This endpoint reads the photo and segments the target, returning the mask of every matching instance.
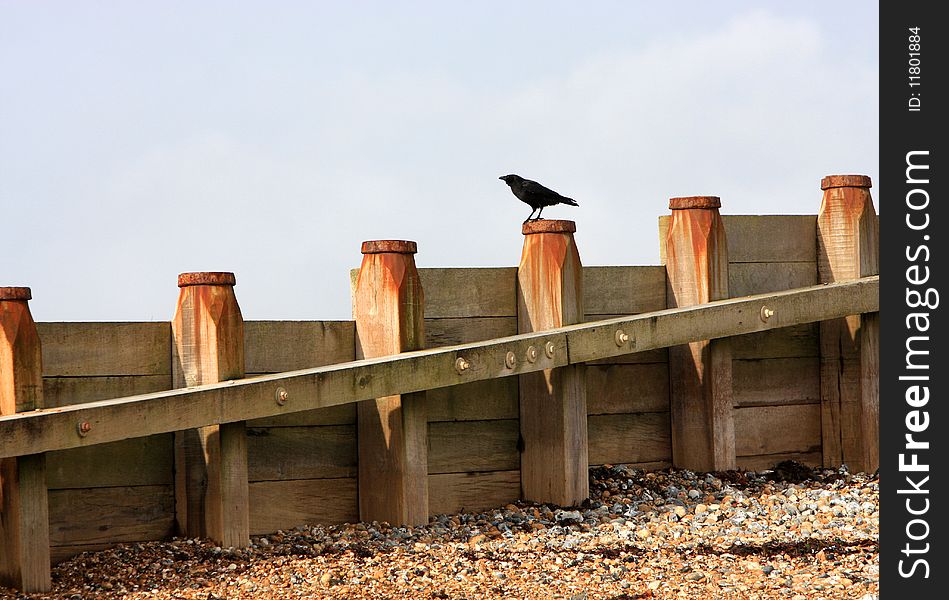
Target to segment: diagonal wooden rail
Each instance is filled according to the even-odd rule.
[[[733,336],[852,315],[879,312],[879,275],[845,282],[717,301],[685,308],[677,308],[574,325],[551,330],[453,346],[201,386],[22,413],[0,418],[0,457],[20,456],[97,444],[203,426],[261,418],[482,380],[509,376],[701,340]],[[516,360],[507,359],[512,351]]]

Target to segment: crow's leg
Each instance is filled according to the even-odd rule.
[[[541,220],[542,218],[541,216],[544,206],[541,206],[535,219],[536,220]]]
[[[534,213],[538,209],[534,208],[533,207],[532,211],[529,216],[524,222],[525,223],[531,221]]]

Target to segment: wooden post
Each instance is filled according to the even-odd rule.
[[[522,494],[524,499],[568,506],[578,505],[589,497],[587,414],[585,372],[582,364],[519,375],[520,432],[522,444],[521,463]],[[582,303],[582,266],[574,238],[575,222],[563,220],[539,220],[523,223],[524,244],[517,275],[518,333],[525,333],[545,330],[581,322],[585,319]]]
[[[51,589],[48,504],[44,453],[25,456],[0,459],[0,564],[0,584],[16,588],[23,592],[45,592]],[[0,416],[43,408],[43,391],[41,345],[28,305],[31,295],[30,287],[0,287]]]
[[[736,464],[732,387],[732,370],[730,345],[727,339],[701,341],[669,348],[673,464],[677,467],[701,471],[735,469]],[[664,243],[667,275],[667,304],[670,308],[690,306],[728,298],[728,263],[725,230],[719,211],[721,199],[711,196],[672,198],[669,205],[672,214]]]
[[[364,521],[385,521],[392,524],[409,525],[427,524],[429,513],[427,447],[427,417],[424,392],[385,397],[361,402],[357,406],[358,432],[358,489],[360,519]],[[363,260],[354,285],[353,309],[356,328],[356,359],[373,358],[424,348],[424,296],[414,258],[417,249],[416,242],[396,240],[365,241],[362,245]]]
[[[181,535],[207,537],[226,547],[243,547],[249,545],[248,488],[246,435],[244,421],[175,432],[176,487],[176,517]],[[187,387],[244,378],[243,320],[233,289],[236,280],[233,273],[201,272],[181,274],[178,279],[180,291],[172,327],[174,339],[173,350],[173,380],[176,388]]]
[[[824,466],[836,466],[845,463],[854,471],[874,472],[879,466],[879,312],[820,322],[822,436]],[[818,273],[820,283],[840,282],[879,273],[879,252],[878,221],[870,194],[871,179],[861,175],[832,175],[821,179],[823,196],[818,219]]]

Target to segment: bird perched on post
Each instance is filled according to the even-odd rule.
[[[540,219],[543,208],[559,204],[567,204],[573,206],[579,206],[575,200],[564,196],[534,181],[523,178],[515,174],[498,177],[509,185],[513,194],[520,200],[531,206],[533,210],[525,222]],[[534,212],[538,212],[536,218],[532,219]]]

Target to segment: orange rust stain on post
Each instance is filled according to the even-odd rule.
[[[17,588],[24,592],[44,592],[50,590],[49,524],[44,454],[0,459],[0,574],[0,584]],[[29,287],[0,287],[0,414],[8,415],[43,408],[42,359],[40,340],[28,304],[32,296]]]
[[[249,544],[248,500],[245,426],[242,422],[200,428],[176,433],[176,515],[180,532],[185,535],[209,537],[225,546],[243,547]],[[242,378],[244,374],[244,332],[242,315],[233,288],[237,280],[231,272],[197,272],[178,275],[180,290],[172,325],[174,339],[173,352],[173,379],[175,387],[189,387]]]
[[[728,340],[707,340],[669,349],[673,460],[675,466],[704,471],[735,468],[734,424],[732,411],[731,356]],[[719,211],[721,203],[717,196],[694,196],[670,199],[671,218],[665,241],[666,268],[668,276],[667,303],[670,308],[695,305],[728,298],[728,260],[724,227]]]
[[[854,470],[873,471],[879,466],[878,444],[879,436],[879,390],[878,315],[857,315],[820,323],[823,464],[834,467],[844,462]],[[821,180],[822,200],[818,218],[818,275],[823,284],[879,274],[879,238],[878,221],[870,193],[871,179],[862,175],[830,175]]]
[[[525,499],[568,505],[577,505],[589,496],[587,475],[588,459],[586,408],[586,392],[583,366],[575,365],[520,376],[520,424],[523,447],[521,458],[522,493]],[[525,223],[522,227],[525,239],[518,271],[518,331],[522,333],[546,330],[583,321],[582,290],[582,266],[573,234],[577,229],[573,221],[543,220]]]
[[[396,395],[358,403],[357,407],[358,429],[360,519],[415,525],[428,523],[427,417],[423,393]],[[363,260],[355,282],[353,309],[356,326],[356,359],[379,357],[424,348],[424,294],[414,258],[417,247],[415,242],[402,240],[375,240],[362,243]]]

